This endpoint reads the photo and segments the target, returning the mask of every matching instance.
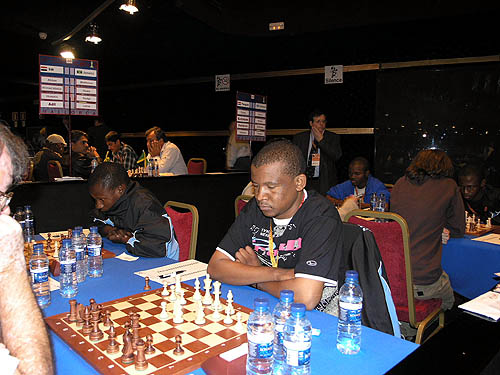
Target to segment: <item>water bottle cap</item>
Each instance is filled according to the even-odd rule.
[[[33,247],[33,252],[43,252],[43,244],[39,243],[41,244],[35,244]]]
[[[98,233],[98,227],[96,226],[91,226],[90,228],[90,232],[93,233]]]
[[[357,280],[359,279],[358,272],[354,270],[349,270],[347,271],[346,272],[346,280],[349,279],[353,279]]]
[[[79,236],[81,234],[82,230],[77,228],[78,227],[75,227],[72,232],[73,237],[74,236],[78,235]]]
[[[31,205],[26,205],[24,206],[25,210],[27,209],[31,209]]]
[[[81,226],[75,226],[74,230],[75,229],[77,229],[81,230],[84,228]]]
[[[63,247],[71,247],[72,245],[71,239],[63,239],[62,244]]]
[[[255,298],[254,303],[255,310],[263,310],[267,309],[269,304],[268,299],[264,298]]]
[[[280,293],[280,300],[284,302],[292,302],[294,297],[294,292],[291,290],[282,290]]]
[[[305,314],[306,308],[304,304],[300,303],[293,303],[291,306],[291,313],[293,314],[297,314],[301,315]]]

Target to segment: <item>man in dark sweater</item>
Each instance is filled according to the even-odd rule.
[[[105,162],[98,166],[90,176],[88,182],[90,195],[95,199],[95,209],[90,213],[93,219],[102,235],[112,241],[125,244],[128,251],[133,255],[148,257],[168,257],[175,260],[179,260],[179,248],[175,235],[172,223],[164,208],[149,190],[142,187],[139,183],[130,181],[127,173],[121,164]]]
[[[478,218],[480,218],[481,222],[486,223],[488,218],[491,218],[492,224],[500,225],[500,190],[487,184],[480,166],[472,165],[467,165],[458,172],[458,182],[463,196],[465,209],[468,213],[473,214]]]
[[[46,140],[43,149],[36,154],[34,158],[34,177],[35,181],[49,181],[48,170],[48,161],[58,161],[63,166],[63,161],[62,157],[66,143],[63,137],[57,134],[51,134]]]

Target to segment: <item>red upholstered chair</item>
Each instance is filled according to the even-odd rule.
[[[207,167],[207,163],[205,159],[203,158],[190,158],[187,164],[188,174],[205,174],[206,172]]]
[[[172,221],[179,246],[179,261],[183,261],[189,259],[195,259],[196,253],[199,217],[197,208],[193,205],[172,201],[168,201],[164,206],[167,213]]]
[[[234,205],[235,205],[235,217],[237,217],[241,211],[245,206],[248,202],[249,200],[253,198],[253,196],[249,195],[240,195],[236,197]]]
[[[347,214],[345,220],[352,223],[357,224],[369,229],[373,233],[381,254],[386,269],[397,314],[400,321],[408,322],[413,327],[417,329],[416,343],[420,344],[425,330],[435,319],[439,318],[439,323],[434,331],[430,333],[426,340],[444,327],[444,313],[441,309],[441,299],[419,300],[414,298],[412,276],[408,226],[405,220],[398,214],[387,212],[378,212],[363,210],[354,210]],[[377,222],[373,220],[366,220],[361,217],[389,219],[389,222]]]
[[[55,178],[59,178],[63,177],[63,173],[61,165],[57,160],[50,160],[47,165],[47,166],[49,181],[54,181]]]

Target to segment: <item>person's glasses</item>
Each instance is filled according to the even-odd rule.
[[[2,212],[9,204],[14,194],[14,192],[4,193],[0,191],[0,212]]]

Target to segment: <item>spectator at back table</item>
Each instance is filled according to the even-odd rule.
[[[67,144],[63,137],[57,134],[52,134],[46,138],[45,144],[41,151],[36,154],[34,158],[34,181],[49,181],[48,170],[48,161],[58,161],[62,167],[63,163],[62,155]]]
[[[98,166],[89,178],[88,184],[90,195],[95,199],[95,209],[90,213],[93,220],[99,228],[100,234],[112,241],[125,244],[127,251],[134,255],[146,257],[168,257],[175,260],[179,260],[179,248],[171,220],[162,205],[150,191],[144,188],[137,182],[130,180],[126,170],[118,163],[105,162]]]
[[[131,170],[136,168],[137,159],[137,155],[131,146],[121,141],[121,134],[115,131],[110,131],[105,137],[108,148],[111,153],[110,161],[121,164],[126,171]]]
[[[180,149],[173,143],[167,140],[167,138],[163,130],[158,127],[154,127],[147,130],[145,134],[146,138],[148,151],[149,153],[147,158],[153,158],[157,161],[159,173],[172,173],[175,175],[182,175],[188,173],[187,168]]]

